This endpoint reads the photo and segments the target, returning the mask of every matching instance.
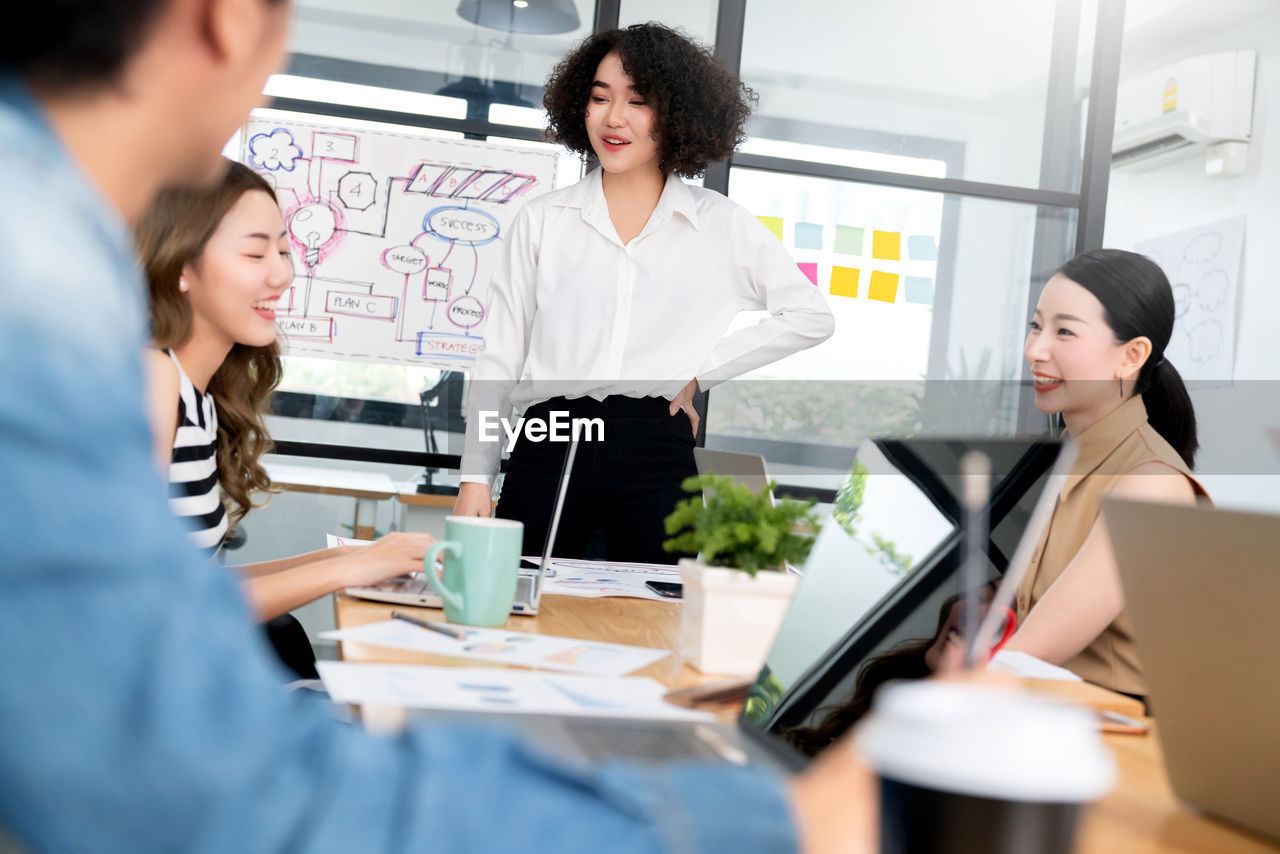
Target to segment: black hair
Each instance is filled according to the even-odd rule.
[[[1198,445],[1195,414],[1188,392],[1177,370],[1163,355],[1173,333],[1175,310],[1173,294],[1169,281],[1158,265],[1144,255],[1115,249],[1099,249],[1082,253],[1064,264],[1058,272],[1090,292],[1103,306],[1105,319],[1120,344],[1144,335],[1152,342],[1152,351],[1139,371],[1134,392],[1142,396],[1152,426],[1192,468]]]
[[[758,97],[709,51],[679,32],[654,22],[601,32],[586,38],[553,69],[545,88],[543,103],[548,115],[547,137],[584,156],[593,153],[584,123],[588,101],[598,65],[609,53],[617,52],[637,94],[653,103],[658,138],[660,169],[690,178],[702,174],[710,163],[728,158],[745,138],[745,124]]]
[[[0,31],[0,68],[17,73],[32,82],[59,90],[67,90],[116,83],[127,61],[143,44],[160,12],[172,0],[42,0],[24,5],[21,26],[16,18]]]
[[[65,92],[117,85],[128,61],[145,43],[162,12],[174,0],[37,0],[23,5],[21,16],[14,11],[11,22],[0,30],[0,70],[16,73],[31,83],[58,92]],[[266,0],[274,4],[285,0]]]

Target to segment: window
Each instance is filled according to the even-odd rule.
[[[1010,185],[1072,191],[1078,189],[1081,147],[1074,147],[1072,170],[1043,171],[1042,150],[1047,120],[1057,124],[1078,122],[1075,105],[1048,103],[1052,67],[1056,37],[1067,41],[1073,50],[1066,56],[1074,62],[1078,23],[1056,21],[1060,6],[1076,8],[1074,0],[1060,4],[1014,0],[973,0],[961,4],[926,0],[850,4],[834,0],[809,0],[802,15],[788,0],[752,0],[746,6],[741,75],[760,95],[760,105],[750,130],[755,150],[765,142],[781,140],[926,159],[955,154],[947,177]]]
[[[783,471],[846,467],[853,447],[865,436],[937,432],[1009,435],[1017,428],[1024,322],[1033,281],[1044,275],[1035,252],[1037,237],[1050,222],[1074,240],[1075,210],[737,168],[730,173],[730,195],[773,229],[824,295],[836,319],[835,333],[828,341],[715,388],[708,406],[708,445],[763,453]],[[1050,270],[1066,260],[1071,250],[1064,247],[1047,260]],[[755,323],[759,317],[743,314],[737,325]]]

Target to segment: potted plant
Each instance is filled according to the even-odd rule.
[[[666,533],[677,535],[664,542],[665,550],[699,554],[697,559],[684,558],[679,561],[683,585],[681,644],[685,659],[704,672],[752,675],[759,669],[783,617],[798,579],[787,570],[787,563],[802,564],[808,555],[818,524],[812,501],[771,500],[772,482],[757,493],[725,476],[707,475],[686,479],[682,485],[687,492],[704,492],[681,501],[665,521]]]

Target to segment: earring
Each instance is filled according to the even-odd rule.
[[[1123,378],[1117,377],[1118,390],[1120,398],[1123,399],[1124,395],[1123,390]]]
[[[179,278],[178,289],[183,292],[186,292],[189,288],[189,287],[184,278]]]

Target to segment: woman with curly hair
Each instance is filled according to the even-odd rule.
[[[692,452],[699,423],[692,397],[701,390],[821,342],[832,334],[833,320],[822,295],[799,270],[781,243],[748,211],[716,192],[684,184],[739,145],[755,95],[706,50],[668,27],[650,23],[592,35],[557,65],[546,85],[547,135],[576,153],[598,157],[599,166],[578,183],[534,198],[518,213],[490,290],[485,349],[474,368],[457,515],[487,515],[501,451],[493,425],[522,408],[527,431],[568,419],[601,419],[605,428],[580,447],[554,554],[580,557],[594,531],[603,529],[605,555],[610,560],[670,562],[675,558],[663,550],[663,521],[682,496],[681,482],[696,471]],[[565,447],[535,440],[518,442],[512,453],[497,514],[524,522],[526,553],[541,554]],[[736,313],[764,309],[771,315],[755,326],[725,334]]]
[[[148,279],[154,348],[145,354],[149,383],[149,409],[156,438],[157,461],[168,477],[171,511],[190,523],[193,542],[212,557],[219,552],[227,531],[253,506],[252,493],[270,491],[271,482],[259,459],[271,446],[263,419],[267,402],[282,373],[274,314],[276,302],[294,277],[288,241],[272,188],[242,163],[231,163],[222,182],[211,188],[162,191],[137,226],[136,240]],[[314,677],[314,658],[300,625],[286,612],[343,587],[369,584],[419,569],[431,537],[426,534],[388,534],[369,547],[340,547],[238,568],[246,577],[246,594],[285,662],[302,675]]]

